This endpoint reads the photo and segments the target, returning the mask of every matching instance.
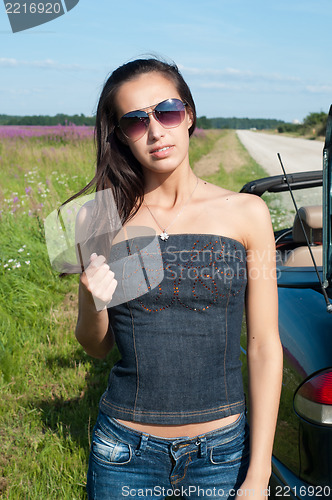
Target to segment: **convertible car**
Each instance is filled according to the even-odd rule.
[[[332,109],[331,105],[323,154],[323,170],[318,171],[284,174],[253,181],[245,185],[241,191],[261,196],[268,202],[275,228],[279,306],[279,328],[284,354],[283,385],[273,455],[273,471],[270,483],[270,498],[332,498],[332,287]]]

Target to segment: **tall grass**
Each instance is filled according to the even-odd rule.
[[[87,448],[87,424],[90,416],[82,412],[87,419],[82,418],[80,405],[74,403],[86,398],[87,372],[93,374],[101,365],[95,367],[73,340],[75,292],[77,285],[77,276],[60,280],[50,267],[45,245],[43,226],[43,218],[71,193],[83,186],[93,173],[93,149],[91,140],[81,140],[65,145],[60,142],[55,146],[44,140],[10,138],[1,140],[1,160],[2,182],[0,197],[1,206],[0,303],[0,380],[1,392],[0,413],[1,445],[0,466],[2,474],[0,490],[5,498],[82,498]]]
[[[96,360],[86,355],[75,339],[73,333],[76,320],[78,276],[72,276],[61,279],[50,267],[45,244],[43,222],[44,218],[69,196],[83,187],[94,174],[94,149],[92,140],[84,136],[57,140],[46,135],[37,137],[7,136],[0,139],[1,184],[0,193],[0,367],[0,434],[1,442],[0,465],[0,497],[10,499],[69,499],[85,499],[85,482],[91,430],[97,415],[99,398],[106,386],[110,368],[118,358],[118,352],[115,348],[105,360]],[[217,135],[199,132],[191,141],[191,161],[195,162],[212,148]]]
[[[235,131],[231,130],[225,130],[223,136],[223,150],[228,151],[231,147],[231,150],[227,156],[227,164],[224,164],[221,158],[218,172],[205,178],[207,180],[212,183],[234,191],[239,191],[244,184],[254,179],[267,176],[266,171],[253,160],[237,137]],[[236,153],[236,160],[231,157]],[[236,163],[234,169],[233,159]]]

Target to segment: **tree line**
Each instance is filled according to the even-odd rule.
[[[280,125],[284,125],[285,121],[273,119],[253,118],[240,118],[232,117],[226,118],[222,117],[212,118],[207,118],[206,116],[202,116],[197,119],[197,127],[205,129],[255,129],[259,130],[270,129],[277,129]]]
[[[71,125],[69,124],[79,125],[94,126],[95,122],[95,116],[88,117],[83,114],[78,115],[56,114],[55,116],[43,115],[21,116],[16,116],[0,114],[0,125],[31,125],[38,126]],[[275,129],[280,125],[286,124],[282,120],[261,119],[239,118],[208,118],[205,116],[197,117],[197,127],[205,129],[247,129],[254,128],[259,130],[266,129]]]
[[[287,123],[282,124],[278,126],[278,132],[281,133],[287,132],[296,133],[300,135],[311,135],[312,137],[319,136],[325,136],[328,115],[323,112],[313,112],[306,116],[301,124]]]
[[[238,118],[234,117],[224,118],[225,117],[209,118],[202,116],[197,118],[197,127],[205,129],[237,129],[278,130],[279,133],[290,132],[302,135],[324,136],[325,134],[327,119],[327,114],[323,112],[309,114],[303,121],[303,123],[299,124],[289,123],[281,120],[257,118]],[[0,125],[18,125],[51,126],[62,125],[95,126],[95,116],[86,116],[82,113],[79,115],[56,114],[55,116],[43,115],[19,116],[0,114]]]
[[[55,116],[43,115],[19,116],[0,114],[0,125],[13,125],[20,126],[18,125],[26,126],[24,125],[35,126],[52,126],[61,125],[65,126],[71,124],[81,126],[85,125],[88,126],[94,126],[95,122],[95,117],[86,116],[83,114],[78,115],[56,114]]]

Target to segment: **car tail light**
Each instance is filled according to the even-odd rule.
[[[297,391],[294,398],[294,407],[296,412],[305,419],[318,424],[332,425],[332,369],[327,369],[315,375],[302,384]]]

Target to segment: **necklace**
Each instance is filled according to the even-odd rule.
[[[174,218],[167,227],[163,228],[159,223],[155,216],[153,214],[146,202],[143,200],[144,205],[145,205],[153,218],[158,226],[161,230],[160,239],[164,241],[167,241],[170,235],[166,232],[180,215],[191,199],[198,185],[198,177],[196,177],[197,181],[195,186],[192,192],[187,200],[181,208]]]

